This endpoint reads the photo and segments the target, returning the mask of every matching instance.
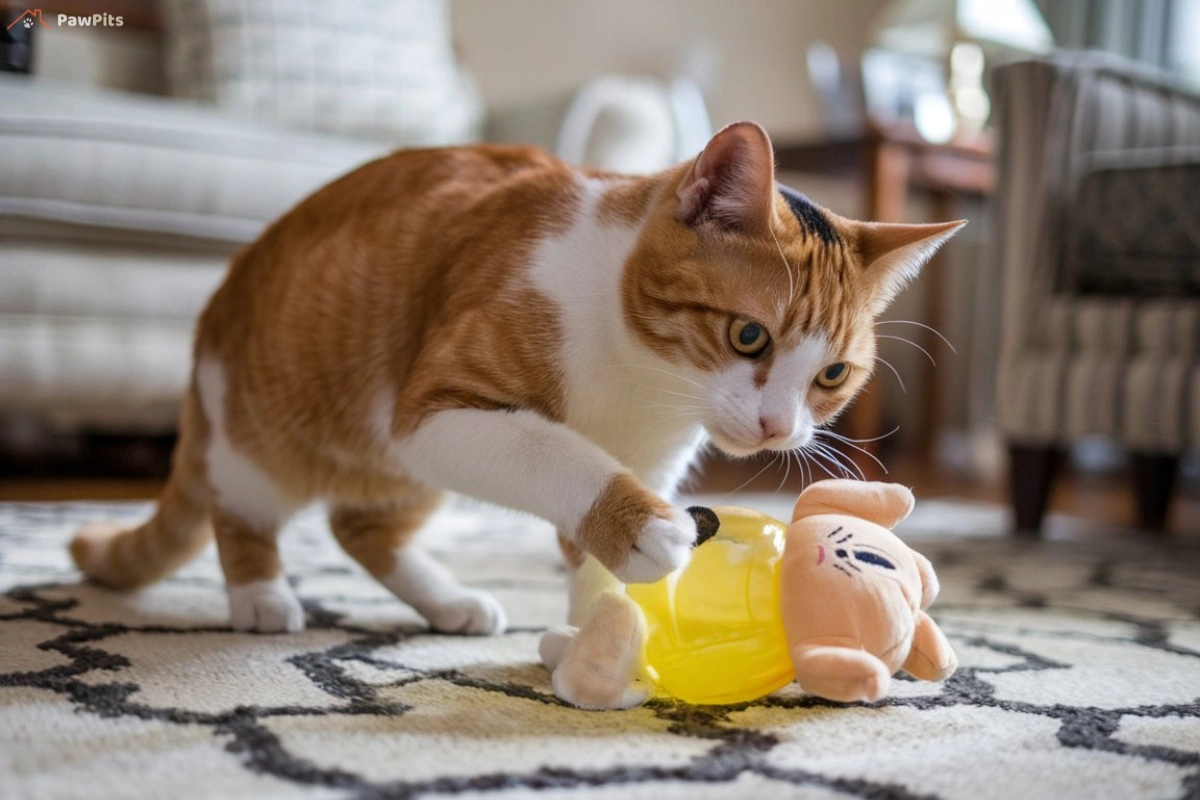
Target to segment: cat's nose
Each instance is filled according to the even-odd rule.
[[[764,440],[787,437],[791,435],[791,425],[786,422],[782,417],[770,415],[762,415],[759,420],[761,432]]]

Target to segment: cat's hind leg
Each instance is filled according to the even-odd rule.
[[[505,631],[507,620],[503,607],[488,592],[463,587],[448,569],[412,541],[415,533],[440,503],[441,494],[416,484],[405,487],[404,495],[384,505],[368,506],[339,505],[331,508],[330,525],[341,546],[372,575],[399,598],[420,613],[436,631],[463,634],[496,634]]]
[[[277,527],[260,523],[251,523],[241,516],[220,508],[213,516],[213,526],[221,564],[225,575],[230,606],[230,623],[235,630],[268,633],[301,631],[306,626],[303,609],[282,571],[277,547]]]

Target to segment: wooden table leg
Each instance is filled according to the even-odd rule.
[[[867,220],[883,222],[903,222],[907,200],[910,164],[909,150],[903,145],[886,142],[874,136],[867,147],[866,182]],[[882,435],[883,391],[884,383],[877,372],[858,396],[843,418],[840,428],[848,437],[860,440],[874,439]],[[876,480],[884,477],[884,472],[872,457],[843,446],[842,451],[851,456],[868,480]],[[863,441],[859,446],[878,458],[878,442]]]
[[[940,336],[929,330],[913,327],[903,335],[921,345],[929,355],[928,359],[922,358],[921,374],[924,399],[918,421],[917,441],[920,457],[933,464],[937,456],[937,448],[943,425],[942,381],[938,372],[952,364],[952,353]],[[943,247],[927,264],[923,270],[923,287],[925,291],[922,306],[923,321],[940,333],[946,321],[944,307],[946,255]],[[936,221],[953,219],[954,199],[948,192],[934,192],[933,197],[933,210]]]

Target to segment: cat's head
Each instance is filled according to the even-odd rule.
[[[627,265],[622,291],[626,324],[639,344],[670,364],[689,381],[691,399],[676,404],[691,407],[713,442],[730,455],[743,456],[765,450],[786,451],[809,444],[814,428],[831,422],[868,380],[876,363],[875,319],[940,246],[965,223],[961,221],[924,225],[866,223],[839,217],[775,182],[773,149],[766,133],[757,124],[741,121],[718,132],[698,157],[669,173],[669,189],[659,197]]]

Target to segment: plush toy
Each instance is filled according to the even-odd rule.
[[[939,590],[930,561],[909,548],[889,530],[910,513],[914,497],[906,487],[887,483],[829,480],[812,484],[798,497],[790,527],[754,511],[736,508],[691,508],[700,536],[689,565],[654,584],[624,586],[590,556],[577,573],[573,605],[579,612],[578,627],[553,628],[543,636],[540,650],[558,697],[582,708],[628,708],[644,702],[655,689],[693,704],[723,704],[747,701],[769,694],[795,679],[808,693],[842,702],[879,700],[888,693],[892,674],[901,668],[919,679],[939,681],[953,673],[958,661],[941,631],[925,611]]]

